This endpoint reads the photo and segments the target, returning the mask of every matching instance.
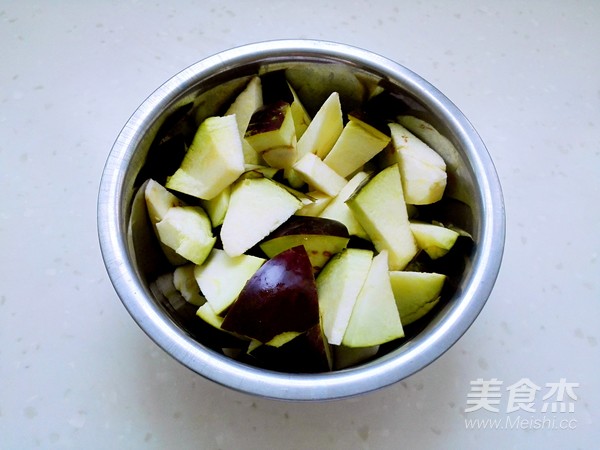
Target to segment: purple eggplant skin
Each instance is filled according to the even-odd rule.
[[[287,250],[268,260],[248,281],[228,311],[221,326],[224,330],[231,331],[265,343],[277,335],[287,331],[303,332],[320,323],[316,285],[310,260],[303,246],[298,246]]]
[[[284,236],[297,235],[317,235],[336,236],[346,238],[350,238],[349,233],[345,225],[338,221],[331,219],[319,217],[303,216],[292,216],[269,235],[264,241]]]
[[[295,100],[289,85],[285,74],[285,70],[278,70],[260,75],[261,81],[263,100],[264,104],[270,104],[282,100],[290,104]]]
[[[290,373],[319,373],[328,372],[332,370],[330,354],[329,345],[326,341],[322,332],[320,324],[317,324],[306,331],[280,347],[273,347],[266,345],[259,346],[248,355],[248,360],[253,364],[266,369]]]
[[[289,109],[289,104],[283,101],[279,101],[274,103],[265,105],[257,110],[252,116],[244,137],[249,137],[255,135],[277,130],[281,127],[284,121],[287,107]]]

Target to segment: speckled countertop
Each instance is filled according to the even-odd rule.
[[[3,198],[0,210],[0,448],[5,449],[47,448],[222,448],[358,449],[425,448],[597,448],[599,439],[600,295],[600,4],[596,1],[559,2],[415,1],[332,1],[328,2],[208,1],[140,2],[0,1],[0,186]],[[450,351],[419,373],[389,388],[358,398],[321,404],[283,403],[236,393],[205,380],[175,362],[146,337],[125,311],[107,278],[96,239],[96,195],[101,172],[112,143],[130,114],[159,84],[195,61],[226,48],[253,41],[291,37],[334,40],[367,48],[402,63],[436,85],[469,117],[486,142],[503,184],[507,213],[507,241],[503,266],[492,296],[476,323]]]

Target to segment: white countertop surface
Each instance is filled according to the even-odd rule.
[[[0,185],[3,197],[0,213],[0,448],[5,449],[54,448],[353,449],[430,448],[597,448],[600,437],[600,331],[600,3],[594,0],[573,2],[399,1],[280,1],[66,2],[0,1]],[[98,184],[106,157],[120,129],[137,106],[162,82],[197,60],[238,44],[277,38],[317,38],[357,45],[399,61],[437,86],[468,116],[487,144],[503,185],[507,215],[507,237],[504,261],[495,289],[478,320],[455,346],[430,366],[400,383],[365,396],[321,404],[287,403],[252,397],[223,388],[192,373],[158,348],[136,325],[118,299],[106,273],[97,243],[96,204]],[[499,411],[469,410],[468,399],[477,395],[478,381],[498,380]]]

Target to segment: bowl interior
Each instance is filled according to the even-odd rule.
[[[221,384],[251,393],[285,399],[326,399],[352,395],[376,389],[404,378],[435,360],[463,334],[479,313],[489,295],[499,268],[504,238],[504,216],[500,189],[493,166],[479,137],[458,109],[434,87],[404,67],[372,53],[338,44],[293,41],[250,45],[208,58],[181,72],[155,91],[134,114],[116,141],[104,172],[99,201],[99,228],[103,253],[112,281],[124,304],[143,330],[171,355],[193,370]],[[227,345],[197,319],[191,306],[165,297],[156,286],[156,279],[170,270],[146,217],[145,203],[138,189],[150,176],[161,183],[179,166],[187,140],[205,117],[221,114],[254,74],[263,75],[285,69],[286,76],[312,116],[331,91],[338,91],[345,112],[357,109],[381,89],[389,93],[390,101],[381,107],[397,108],[399,114],[412,114],[432,124],[447,140],[447,145],[438,149],[448,166],[448,186],[443,200],[425,212],[437,220],[459,226],[472,236],[440,270],[449,275],[443,295],[444,299],[427,319],[406,327],[406,339],[383,347],[374,359],[357,367],[325,374],[288,374],[248,366],[221,355],[221,348]]]

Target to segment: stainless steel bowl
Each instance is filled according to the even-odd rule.
[[[491,159],[482,141],[470,123],[454,104],[433,86],[403,66],[369,51],[337,43],[308,40],[283,40],[252,44],[228,50],[202,60],[174,76],[148,97],[125,124],[108,157],[100,185],[98,204],[98,229],[102,253],[109,276],[121,300],[137,324],[163,349],[182,364],[206,378],[233,389],[256,395],[287,400],[328,400],[366,393],[402,380],[433,362],[456,342],[476,319],[490,295],[500,267],[505,239],[505,214],[500,184]],[[266,370],[243,364],[221,354],[195,339],[170,313],[149,285],[148,273],[152,270],[153,256],[151,251],[136,243],[145,227],[132,216],[134,197],[150,146],[165,121],[183,109],[193,106],[199,115],[213,115],[249,75],[283,68],[303,74],[328,91],[339,90],[344,101],[352,103],[362,93],[355,86],[382,86],[400,96],[450,140],[454,148],[444,154],[449,170],[449,191],[462,205],[450,212],[473,236],[474,244],[452,296],[425,327],[398,348],[358,367],[320,374],[291,374]]]

